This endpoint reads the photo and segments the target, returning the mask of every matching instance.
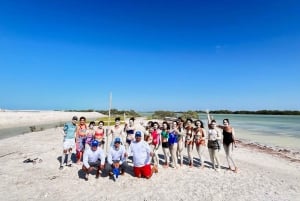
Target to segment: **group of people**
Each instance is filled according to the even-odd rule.
[[[200,160],[201,168],[205,168],[205,162],[204,154],[207,147],[208,149],[212,168],[219,172],[220,168],[219,152],[221,147],[220,144],[222,139],[228,165],[228,169],[236,172],[238,170],[232,157],[233,148],[236,147],[235,134],[234,128],[229,125],[229,119],[223,119],[223,125],[217,125],[215,120],[208,114],[208,131],[205,130],[203,122],[199,119],[193,121],[190,117],[184,121],[181,117],[171,122],[163,121],[161,128],[158,122],[149,122],[147,131],[145,137],[145,141],[148,142],[154,155],[153,158],[154,169],[156,170],[158,163],[157,150],[161,144],[164,157],[164,167],[169,167],[178,168],[179,166],[183,166],[183,150],[186,149],[189,167],[193,167],[194,158],[193,153],[194,146]]]
[[[100,121],[97,128],[94,128],[95,122],[90,122],[88,127],[86,124],[86,118],[81,116],[77,125],[78,117],[74,116],[72,122],[64,124],[63,131],[64,135],[63,146],[63,155],[61,158],[60,169],[64,168],[63,163],[70,167],[72,166],[71,157],[74,146],[76,150],[76,164],[82,164],[82,169],[85,173],[85,180],[88,180],[89,174],[96,169],[96,178],[99,178],[100,172],[105,169],[109,175],[114,177],[115,180],[120,175],[124,174],[128,166],[127,161],[128,155],[132,156],[133,162],[133,172],[136,177],[144,177],[148,179],[152,176],[151,162],[152,154],[149,144],[144,141],[142,131],[135,130],[133,127],[134,118],[129,119],[129,125],[121,129],[120,122],[120,118],[115,118],[115,125],[111,128],[106,130],[103,128],[104,122]],[[110,144],[108,152],[106,153],[104,146],[106,139],[111,135],[112,141]],[[128,133],[125,138],[123,133]]]
[[[76,147],[76,152],[77,164],[83,163],[82,169],[85,173],[85,179],[88,180],[88,176],[92,171],[96,170],[96,178],[100,176],[100,171],[105,170],[116,179],[120,175],[124,174],[128,167],[127,161],[132,159],[134,175],[139,178],[142,177],[149,179],[153,173],[157,173],[159,162],[158,151],[161,145],[164,156],[164,162],[163,167],[170,167],[177,168],[183,165],[183,150],[186,149],[188,157],[188,163],[189,167],[193,167],[193,149],[195,147],[201,163],[201,168],[205,168],[204,159],[204,154],[207,146],[210,157],[212,168],[219,172],[220,164],[219,155],[221,138],[223,140],[223,144],[229,169],[237,173],[237,168],[232,157],[232,151],[235,144],[235,135],[233,127],[230,126],[229,119],[223,119],[223,125],[217,125],[215,120],[208,115],[208,131],[205,130],[203,122],[199,119],[193,120],[189,118],[184,121],[181,117],[171,122],[163,121],[161,125],[157,122],[149,121],[147,125],[142,129],[135,126],[133,117],[129,119],[129,122],[122,126],[119,117],[115,118],[115,124],[111,127],[104,128],[104,121],[98,121],[98,127],[95,128],[96,123],[93,121],[87,126],[85,117],[80,117],[77,124],[78,119],[75,115],[71,122],[64,125],[63,129],[64,133],[63,154],[61,161],[60,170],[65,162],[67,167],[72,165],[70,157],[74,147]],[[107,142],[109,137],[111,138],[111,143]]]

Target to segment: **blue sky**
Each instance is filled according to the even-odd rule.
[[[54,1],[47,0],[41,1],[13,1],[0,0],[0,66],[1,72],[0,87],[0,108],[11,109],[109,109],[109,93],[112,92],[112,107],[119,109],[133,109],[139,111],[164,110],[203,110],[207,109],[252,110],[268,109],[291,110],[300,110],[300,25],[300,1],[294,0],[276,1],[262,0],[228,1],[110,1],[76,1],[72,0]]]

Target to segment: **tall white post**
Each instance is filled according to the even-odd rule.
[[[106,134],[107,138],[106,143],[106,153],[108,153],[108,149],[109,139],[110,135],[109,137],[110,128],[111,114],[112,98],[112,92],[110,92],[109,101],[109,109],[108,113],[109,111],[108,120],[108,126],[106,130]]]

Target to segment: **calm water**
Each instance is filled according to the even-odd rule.
[[[288,115],[212,115],[218,121],[216,122],[221,124],[224,118],[229,118],[231,125],[235,128],[237,137],[246,140],[256,142],[263,144],[281,147],[296,149],[300,149],[300,116]],[[204,119],[205,115],[200,113],[200,118]]]
[[[30,128],[30,126],[19,126],[21,127],[16,127],[10,128],[0,129],[0,140],[3,139],[19,135],[31,132],[33,128]],[[63,123],[61,122],[56,122],[58,123],[44,124],[35,126],[34,131],[41,131],[46,129],[53,128],[61,126],[63,126]]]
[[[230,114],[226,115],[216,114],[212,116],[215,118],[218,124],[222,124],[222,120],[227,117],[230,121],[230,123],[235,129],[237,138],[243,140],[260,143],[261,144],[287,148],[300,150],[300,116],[288,115],[234,115]],[[25,133],[30,132],[30,128],[28,127],[21,127],[9,129],[0,130],[0,139],[17,135]],[[61,121],[60,123],[44,125],[37,126],[36,130],[40,130],[58,126],[61,126]],[[207,123],[207,119],[206,114],[199,114],[200,119]],[[149,116],[154,113],[139,113],[144,116]]]
[[[237,138],[240,139],[252,142],[256,142],[261,144],[280,147],[294,149],[300,149],[300,115],[247,115],[225,114],[227,115],[219,114],[213,114],[213,118],[217,120],[217,124],[222,124],[223,119],[226,118],[230,119],[230,123],[235,129]],[[199,116],[207,125],[207,118],[206,114],[200,114]],[[151,115],[151,113],[145,113],[142,115]]]

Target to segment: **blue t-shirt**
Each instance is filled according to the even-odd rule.
[[[74,139],[75,137],[76,125],[75,125],[72,123],[67,123],[65,124],[63,129],[66,135],[65,134],[65,139]]]

